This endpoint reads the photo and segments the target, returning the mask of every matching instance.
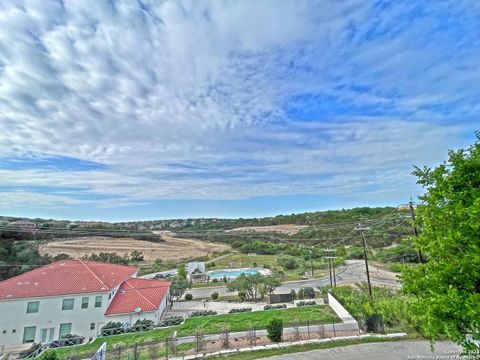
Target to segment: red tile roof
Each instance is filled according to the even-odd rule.
[[[128,266],[91,261],[81,260],[61,260],[53,263],[0,282],[0,300],[23,298],[69,295],[86,293],[107,292],[135,274],[138,270],[137,268]]]
[[[164,281],[152,280],[136,278],[130,278],[123,283],[118,290],[105,313],[105,315],[125,314],[132,313],[138,308],[143,312],[156,311],[165,299],[170,287],[171,283]]]

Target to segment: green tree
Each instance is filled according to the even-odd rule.
[[[135,250],[131,252],[130,257],[130,261],[135,262],[144,261],[144,257],[142,252],[137,250]]]
[[[280,318],[272,318],[269,322],[266,327],[267,332],[267,336],[271,341],[276,342],[280,342],[282,341],[283,331],[283,320]]]
[[[422,321],[425,334],[433,340],[445,335],[457,343],[471,349],[474,345],[466,340],[466,336],[470,335],[477,339],[480,337],[480,184],[480,131],[475,144],[465,150],[450,151],[448,160],[436,168],[415,168],[414,173],[426,191],[417,210],[417,220],[422,232],[418,239],[413,240],[429,261],[414,268],[405,268],[403,272],[404,290],[415,297],[413,311],[416,317]]]
[[[180,264],[178,267],[178,277],[182,279],[187,279],[187,275],[186,265],[184,264]]]
[[[267,294],[271,296],[275,289],[281,285],[281,276],[277,273],[275,272],[271,274],[273,275],[265,276],[263,279],[261,286],[261,293],[263,294]]]
[[[186,291],[187,289],[191,288],[191,282],[190,282],[185,279],[179,278],[180,277],[176,277],[172,279],[170,289],[170,295],[176,299],[177,300],[179,300],[183,295]]]
[[[284,268],[284,269],[289,270],[297,268],[298,264],[296,258],[292,256],[288,255],[282,255],[284,256],[280,256],[277,260],[278,265],[279,265]]]

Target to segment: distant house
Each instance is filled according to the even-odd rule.
[[[8,225],[9,227],[13,227],[18,228],[21,230],[25,230],[34,231],[36,228],[36,224],[33,222],[26,220],[16,220],[18,221],[9,222]]]
[[[188,277],[192,280],[197,280],[204,279],[206,275],[206,269],[205,262],[189,262],[187,265],[187,273]]]
[[[158,324],[168,304],[170,282],[137,278],[138,268],[121,265],[82,260],[61,260],[0,282],[0,352],[3,347],[14,347],[27,343],[48,343],[70,334],[91,337],[97,336],[104,325],[110,321],[121,322],[126,326],[134,324],[137,320],[146,319]]]

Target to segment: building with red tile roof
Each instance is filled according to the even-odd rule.
[[[108,321],[123,322],[127,327],[139,320],[148,319],[158,324],[165,311],[168,303],[170,282],[137,278],[138,268],[122,265],[82,260],[61,260],[0,282],[0,348],[26,343],[47,343],[68,334],[73,334],[89,337],[95,337]]]

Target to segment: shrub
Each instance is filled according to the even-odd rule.
[[[313,288],[314,287],[303,287],[299,290],[298,295],[298,299],[311,299],[315,298],[315,292]]]
[[[191,293],[187,293],[186,295],[185,293],[185,300],[190,301],[193,299],[193,295]]]
[[[183,321],[184,320],[182,316],[172,316],[174,317],[167,318],[163,320],[160,324],[160,327],[165,327],[169,326],[180,325]]]
[[[289,270],[296,269],[298,265],[295,257],[288,255],[283,255],[278,258],[277,261],[278,264],[285,269]]]
[[[274,318],[269,321],[269,322],[266,328],[267,332],[267,336],[271,341],[276,342],[280,342],[282,341],[283,329],[283,320],[279,318]]]
[[[218,292],[214,292],[211,294],[211,298],[214,300],[217,300],[219,296]]]
[[[151,330],[153,327],[153,321],[151,320],[144,319],[142,320],[138,319],[131,328],[134,331],[142,331]]]
[[[397,273],[401,272],[404,267],[405,266],[400,263],[394,263],[389,266],[389,270],[393,272],[399,272]]]
[[[297,300],[297,292],[296,294],[295,290],[292,289],[291,292],[292,298],[293,300]]]
[[[316,302],[314,301],[301,301],[299,302],[298,302],[296,306],[299,307],[305,306],[309,306],[316,305]]]
[[[198,317],[202,316],[217,315],[217,312],[212,310],[201,310],[199,311],[195,311],[189,314],[190,317]]]
[[[58,356],[56,352],[51,350],[48,350],[44,352],[40,358],[40,360],[57,360],[58,358]]]
[[[144,257],[142,252],[137,250],[134,250],[130,255],[130,261],[139,262],[144,260]]]
[[[251,312],[252,310],[252,308],[234,308],[230,310],[229,313],[234,313]]]
[[[71,334],[65,334],[55,343],[57,343],[59,347],[66,346],[64,347],[71,346],[81,344],[85,338],[79,335]]]
[[[122,326],[122,322],[116,322],[110,321],[103,327],[102,327],[100,332],[102,336],[106,336],[119,334],[125,332],[125,330]]]
[[[265,305],[263,309],[266,310],[280,309],[284,309],[287,308],[286,304],[272,305],[268,304],[266,305]]]
[[[216,278],[215,278],[211,281],[214,283],[218,283],[218,279]]]

